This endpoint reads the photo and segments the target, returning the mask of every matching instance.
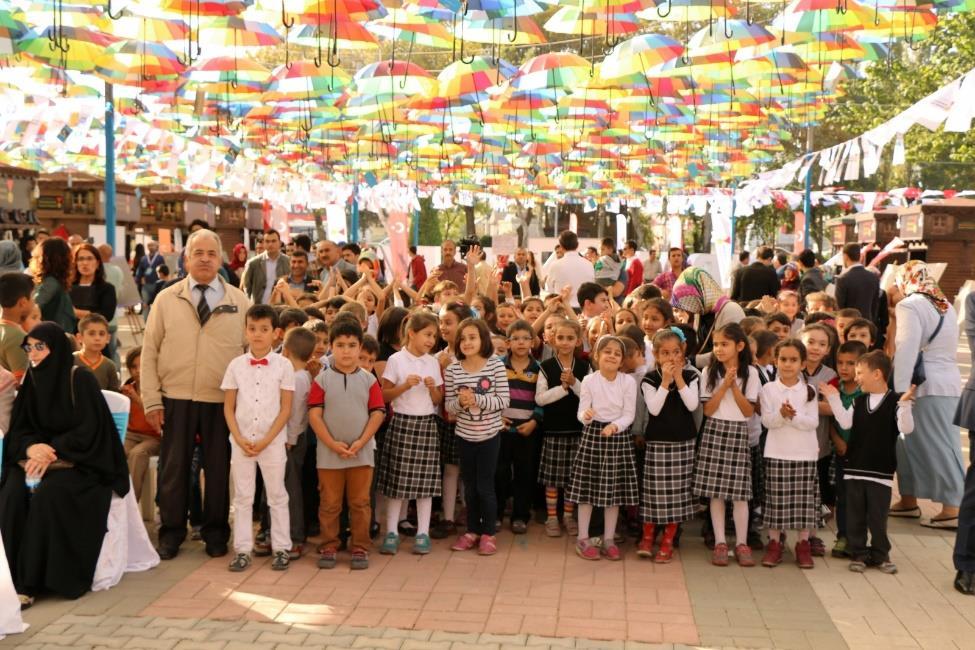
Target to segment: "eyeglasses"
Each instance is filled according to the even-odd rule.
[[[42,352],[48,348],[47,344],[43,342],[32,344],[25,342],[21,346],[25,353],[29,354],[32,349],[38,352]]]

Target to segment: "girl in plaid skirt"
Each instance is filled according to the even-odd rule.
[[[410,499],[417,500],[417,529],[413,549],[415,554],[428,554],[432,548],[429,533],[433,497],[440,494],[440,467],[439,438],[436,420],[437,407],[442,401],[442,379],[438,362],[430,353],[437,339],[438,320],[428,312],[413,312],[405,326],[406,347],[391,356],[385,366],[382,382],[384,400],[392,407],[394,413],[386,434],[382,472],[378,487],[386,499],[387,533],[381,547],[382,554],[395,554],[399,546],[397,524],[403,504]]]
[[[621,560],[621,554],[614,540],[620,506],[638,505],[639,499],[634,451],[629,429],[635,415],[637,385],[633,378],[620,371],[625,351],[623,342],[615,336],[604,336],[598,340],[595,349],[596,372],[583,378],[577,418],[586,425],[572,467],[566,498],[577,503],[579,512],[579,531],[575,552],[585,560],[598,560],[601,554],[612,560]],[[604,536],[601,544],[588,536],[593,507],[602,507],[604,511]]]
[[[576,416],[578,409],[582,380],[588,373],[588,363],[577,356],[577,349],[581,341],[581,325],[575,320],[561,319],[553,328],[550,338],[556,355],[542,362],[536,388],[536,404],[543,407],[544,436],[538,480],[545,488],[547,518],[545,524],[546,534],[551,537],[559,537],[562,533],[557,511],[559,492],[567,487],[572,464],[582,435],[581,425]],[[563,503],[563,521],[568,535],[573,536],[578,535],[578,526],[574,517],[574,504],[566,498]]]
[[[748,526],[748,502],[751,497],[751,458],[748,441],[747,420],[754,413],[760,385],[757,369],[752,366],[752,355],[747,337],[739,324],[731,323],[716,331],[713,336],[713,361],[706,371],[701,393],[706,420],[703,428],[693,480],[693,494],[710,499],[710,511],[715,540],[712,563],[717,566],[728,566],[728,548],[725,536],[725,503],[732,500],[736,539],[735,555],[740,566],[754,566],[751,551],[746,542]]]
[[[438,425],[440,436],[440,461],[443,467],[442,496],[443,515],[439,523],[433,528],[431,536],[436,539],[443,539],[456,534],[455,512],[459,488],[460,474],[459,458],[457,451],[454,418],[444,411],[438,419]],[[458,302],[454,302],[443,307],[440,311],[439,317],[440,337],[446,345],[437,356],[443,374],[448,366],[456,360],[453,351],[457,328],[463,320],[473,317],[473,313],[469,306]]]
[[[769,541],[762,564],[771,568],[782,562],[783,545],[779,536],[787,529],[799,529],[799,540],[795,548],[795,557],[800,568],[814,568],[809,533],[816,525],[817,502],[816,485],[818,448],[817,431],[819,416],[815,390],[803,379],[802,368],[806,358],[806,347],[797,339],[786,339],[775,347],[777,379],[764,385],[761,390],[761,422],[768,430],[765,449],[765,500],[763,508],[764,521],[769,530]]]
[[[655,562],[666,563],[672,560],[674,538],[679,524],[692,518],[694,513],[694,499],[691,489],[697,428],[694,423],[693,414],[699,403],[699,380],[696,372],[684,367],[683,348],[683,335],[678,328],[658,330],[653,339],[657,367],[643,378],[641,388],[649,416],[645,431],[646,449],[640,510],[643,527],[643,534],[636,553],[641,557],[652,558],[656,525],[663,525],[664,531]]]

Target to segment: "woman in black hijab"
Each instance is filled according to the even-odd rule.
[[[125,496],[130,486],[122,441],[94,376],[85,368],[74,368],[72,353],[63,328],[52,322],[42,322],[28,333],[24,344],[31,362],[13,406],[10,430],[5,436],[0,481],[0,526],[14,583],[25,607],[45,589],[67,598],[77,598],[90,590],[106,529],[112,493]],[[24,482],[28,474],[42,477],[32,494]]]

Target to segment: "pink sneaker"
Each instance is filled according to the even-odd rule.
[[[599,560],[600,558],[599,548],[595,545],[591,544],[589,540],[578,540],[575,547],[576,554],[583,559],[588,560]]]
[[[482,535],[479,541],[478,554],[484,556],[494,555],[497,551],[496,540],[496,536]]]
[[[465,533],[458,538],[451,548],[452,551],[466,551],[475,547],[478,543],[478,536],[472,533]]]
[[[619,549],[619,548],[616,544],[612,544],[608,546],[604,545],[601,550],[601,555],[605,557],[611,561],[619,561],[623,558]]]

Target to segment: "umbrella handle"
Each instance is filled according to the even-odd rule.
[[[513,12],[514,10],[513,20],[514,30],[512,34],[507,37],[508,42],[513,43],[517,40],[519,31],[517,8],[518,4],[517,0],[513,4]]]
[[[750,10],[751,6],[751,2],[746,0],[746,24],[750,26],[753,25],[754,22],[751,16],[751,12]]]
[[[293,17],[289,21],[285,5],[285,1],[282,0],[281,7],[281,17],[282,24],[287,30],[294,26],[295,20]]]
[[[672,0],[667,0],[666,4],[667,10],[665,13],[661,11],[661,7],[659,5],[657,8],[657,13],[660,18],[665,18],[671,14],[672,8]]]
[[[124,12],[120,10],[118,14],[112,14],[111,4],[111,0],[108,0],[106,7],[106,14],[110,19],[114,21],[120,19]]]
[[[729,31],[729,27],[728,22],[727,16],[724,21],[724,35],[726,39],[731,39],[733,36],[733,28],[730,33]]]

